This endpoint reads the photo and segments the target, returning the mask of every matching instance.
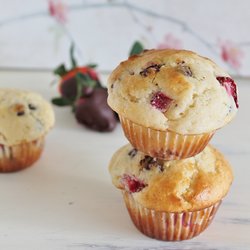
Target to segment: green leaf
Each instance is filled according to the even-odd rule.
[[[94,88],[96,84],[96,81],[92,80],[88,75],[83,74],[79,72],[75,75],[77,86],[77,92],[75,100],[76,101],[80,99],[82,95],[83,89],[85,87],[90,87]]]
[[[85,75],[81,74],[83,73],[78,72],[75,76],[77,84],[77,95],[75,100],[81,99],[80,98],[82,94],[83,87],[87,86],[87,81],[86,83]]]
[[[90,76],[86,74],[83,74],[79,72],[76,75],[76,80],[79,81],[80,84],[84,87],[95,87],[96,83],[96,81],[90,78]]]
[[[143,44],[138,41],[134,42],[134,43],[131,49],[129,54],[130,56],[138,54],[140,54],[144,49]]]
[[[96,81],[96,86],[94,87],[99,88],[104,88],[99,80]]]
[[[72,43],[70,49],[70,56],[72,68],[73,69],[77,67],[77,62],[74,56],[75,47],[74,43]]]
[[[77,94],[75,100],[76,101],[80,99],[83,91],[84,86],[85,87],[93,87],[93,89],[96,85],[96,81],[91,79],[88,75],[83,74],[79,72],[78,72],[75,77],[76,78],[77,86]]]
[[[95,68],[99,65],[95,64],[87,64],[86,67],[93,68]]]
[[[64,64],[59,65],[54,71],[53,70],[54,74],[61,76],[61,77],[65,75],[65,73],[66,75],[68,71],[66,69]]]
[[[62,107],[66,106],[70,106],[72,105],[72,101],[67,99],[63,97],[55,97],[57,98],[53,98],[51,101],[54,105]]]
[[[84,88],[84,83],[80,76],[79,77],[80,73],[77,73],[75,76],[76,81],[77,85],[77,94],[75,100],[75,101],[79,100],[82,94],[83,86]]]

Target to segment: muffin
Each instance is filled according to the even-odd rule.
[[[210,60],[195,53],[190,51],[167,49],[169,50],[150,50],[131,57],[127,60],[121,63],[111,74],[108,81],[108,103],[112,109],[118,113],[124,130],[125,135],[133,146],[144,153],[154,157],[170,160],[181,159],[193,156],[202,151],[208,143],[216,130],[224,126],[232,120],[236,113],[238,108],[237,87],[235,83],[226,72]]]
[[[223,198],[227,193],[233,180],[233,176],[231,168],[221,153],[214,148],[208,145],[201,153],[193,157],[187,159],[171,161],[162,160],[148,156],[138,151],[130,145],[126,145],[117,151],[113,156],[110,163],[109,169],[113,183],[117,188],[122,190],[124,200],[131,218],[137,229],[147,236],[161,240],[174,241],[190,239],[204,231],[213,219],[218,208]]]
[[[0,88],[0,172],[11,172],[20,170],[32,165],[36,161],[38,160],[42,152],[44,145],[44,139],[47,133],[52,127],[54,124],[54,114],[51,105],[39,95],[31,92],[13,89],[6,89]]]

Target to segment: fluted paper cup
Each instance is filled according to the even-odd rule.
[[[160,240],[167,241],[178,241],[190,239],[198,235],[206,229],[212,221],[222,201],[220,201],[209,207],[196,211],[183,212],[179,213],[163,212],[150,209],[144,207],[139,204],[135,201],[130,193],[123,191],[123,195],[126,206],[130,216],[134,224],[138,230],[147,236],[153,238]]]
[[[30,166],[39,159],[44,147],[44,137],[42,137],[38,139],[31,142],[19,144],[18,145],[10,146],[0,144],[0,172],[12,172],[21,170]]]
[[[159,158],[166,160],[176,160],[191,157],[201,152],[206,146],[212,137],[216,131],[209,132],[209,133],[186,135],[179,134],[169,130],[163,131],[157,130],[150,128],[145,127],[135,123],[128,119],[120,116],[120,120],[126,137],[133,146],[140,151],[149,156]]]

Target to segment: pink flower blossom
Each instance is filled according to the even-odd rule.
[[[162,42],[156,47],[159,49],[167,49],[165,48],[174,49],[181,49],[182,47],[182,42],[172,34],[170,33],[169,33],[165,35],[163,42]]]
[[[48,4],[49,4],[48,8],[49,10],[49,14],[56,19],[59,23],[63,24],[66,23],[67,19],[67,9],[65,4],[60,0],[49,0]]]
[[[221,50],[220,54],[222,59],[231,66],[235,69],[239,69],[241,66],[241,60],[244,55],[243,51],[232,42],[230,41],[220,41],[219,44]]]

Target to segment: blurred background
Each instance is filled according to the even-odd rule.
[[[248,0],[237,1],[233,0],[212,0],[208,1],[192,0],[187,1],[181,0],[78,0],[26,0],[20,1],[16,0],[0,1],[0,69],[27,70],[52,70],[62,62],[69,63],[69,50],[71,43],[75,44],[76,57],[80,64],[95,63],[99,65],[98,69],[103,73],[108,73],[122,60],[126,59],[129,51],[134,41],[138,40],[147,48],[179,48],[194,50],[205,56],[210,57],[225,68],[234,76],[250,77],[250,43],[249,26],[250,20]]]
[[[8,250],[19,249],[53,250],[102,249],[167,249],[216,249],[241,250],[250,248],[250,201],[245,195],[249,196],[250,184],[249,180],[250,144],[249,114],[250,98],[250,35],[249,31],[250,17],[250,0],[133,0],[0,0],[0,87],[9,87],[25,89],[40,93],[48,100],[58,100],[64,107],[66,93],[75,88],[74,98],[69,107],[59,108],[53,105],[56,115],[56,125],[52,132],[48,135],[44,155],[34,168],[11,175],[0,175],[1,218],[0,231],[0,249]],[[101,121],[106,118],[107,105],[106,97],[101,99],[102,103],[92,101],[107,95],[107,90],[102,88],[102,95],[94,95],[98,89],[85,96],[76,94],[86,87],[100,82],[105,85],[108,74],[123,60],[127,58],[135,41],[139,41],[146,49],[157,48],[172,48],[193,50],[212,59],[227,70],[238,83],[240,98],[240,109],[234,122],[219,131],[211,142],[222,151],[234,168],[235,181],[228,197],[223,203],[224,208],[219,212],[216,220],[207,233],[191,241],[167,245],[163,242],[142,238],[130,222],[120,197],[112,186],[107,168],[111,156],[119,146],[127,143],[119,123],[112,133],[98,133],[91,131],[84,120],[79,121],[78,113],[84,118]],[[52,74],[53,70],[64,62],[69,70],[71,66],[70,47],[75,44],[74,54],[79,66],[90,64],[98,64],[97,69],[82,68],[83,83],[73,75],[65,80],[65,73],[60,78]],[[114,116],[109,121],[118,123]]]

